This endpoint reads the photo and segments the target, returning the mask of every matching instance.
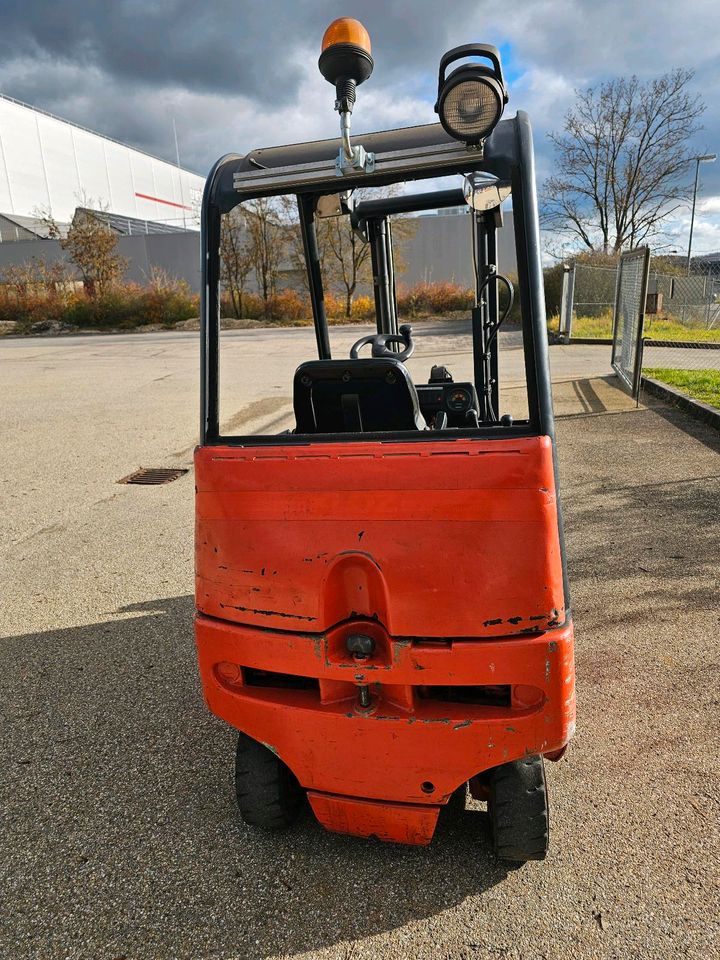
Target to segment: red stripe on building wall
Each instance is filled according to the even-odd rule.
[[[135,192],[136,197],[167,205],[172,207],[189,210],[193,208],[182,204],[169,201],[141,193]]]

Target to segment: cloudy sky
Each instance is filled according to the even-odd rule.
[[[560,128],[574,90],[613,76],[634,74],[647,79],[679,65],[696,70],[695,86],[708,104],[703,128],[692,143],[699,153],[720,152],[720,113],[717,96],[720,79],[720,35],[717,2],[713,0],[488,0],[370,0],[340,4],[307,0],[209,0],[201,4],[187,0],[42,0],[3,0],[0,9],[0,91],[173,161],[172,116],[176,119],[182,165],[205,174],[213,160],[225,152],[336,135],[337,116],[333,111],[333,92],[316,70],[322,30],[338,15],[356,16],[366,24],[372,37],[376,71],[360,91],[353,122],[358,131],[432,121],[439,58],[449,47],[472,40],[496,43],[503,52],[511,93],[510,108],[528,110],[534,123],[540,181],[552,170],[552,152],[546,139],[547,131]],[[702,191],[693,252],[720,251],[720,161],[702,166]],[[674,219],[671,230],[681,251],[687,244],[689,212]]]

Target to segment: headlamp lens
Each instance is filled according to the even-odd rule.
[[[449,90],[440,107],[446,125],[459,139],[470,140],[482,138],[497,123],[502,106],[495,90],[490,84],[478,79],[468,79],[458,83]]]

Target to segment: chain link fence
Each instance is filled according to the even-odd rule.
[[[645,325],[641,356],[641,374],[643,386],[658,393],[651,380],[713,408],[720,408],[720,276],[710,268],[706,274],[694,273],[688,276],[650,275]]]
[[[673,327],[683,327],[690,339],[698,329],[720,331],[720,276],[715,272],[685,276],[651,271],[648,282],[646,309],[648,332],[654,332],[658,338],[673,339]],[[611,340],[613,334],[613,318],[619,267],[593,266],[576,262],[566,265],[563,277],[559,332],[565,340],[584,338]]]
[[[647,294],[650,254],[649,247],[636,249],[621,256],[618,271],[616,291],[613,339],[611,363],[620,380],[633,397],[637,397],[641,373],[641,360],[643,329]]]
[[[648,286],[648,322],[652,323],[653,316],[663,317],[690,329],[720,329],[720,278],[711,274],[702,275],[676,276],[658,273],[651,273]]]
[[[613,315],[617,278],[617,269],[613,267],[601,267],[578,263],[567,264],[563,277],[563,287],[560,318],[560,335],[569,340],[573,335],[573,327],[575,326],[577,336],[590,335],[594,338],[611,339],[613,331]],[[582,317],[584,329],[579,329],[575,321]],[[591,325],[586,323],[588,319],[594,321]]]

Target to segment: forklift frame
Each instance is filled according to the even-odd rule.
[[[205,696],[211,711],[237,728],[236,793],[245,822],[275,827],[292,822],[304,791],[319,821],[331,830],[415,844],[429,843],[441,808],[463,782],[490,805],[496,854],[510,860],[543,859],[547,845],[547,811],[543,759],[560,759],[575,728],[573,633],[559,492],[531,132],[526,113],[500,122],[481,147],[471,148],[452,140],[438,124],[362,136],[363,147],[375,155],[372,171],[337,169],[339,139],[225,156],[213,167],[206,185],[202,206],[201,409],[200,444],[196,451],[196,640]],[[472,311],[473,375],[480,405],[478,426],[447,429],[411,429],[396,431],[223,436],[219,427],[220,218],[246,199],[296,194],[319,359],[332,360],[315,224],[318,198],[354,189],[477,171],[487,173],[512,190],[528,409],[527,421],[498,420],[498,314],[497,232],[501,208],[471,214],[477,305]],[[460,190],[357,202],[350,222],[371,244],[377,333],[393,336],[398,330],[390,217],[399,213],[452,206],[465,200]]]
[[[315,230],[315,205],[318,197],[361,186],[373,187],[445,175],[485,172],[511,184],[529,414],[528,421],[508,425],[486,422],[477,427],[415,433],[395,432],[344,434],[293,434],[283,439],[285,443],[385,441],[423,442],[440,439],[546,436],[555,437],[548,357],[531,128],[527,115],[520,110],[515,118],[501,121],[480,151],[451,140],[439,123],[362,136],[364,145],[376,155],[375,171],[337,176],[335,162],[340,140],[329,140],[254,151],[243,157],[232,153],[220,159],[210,172],[204,191],[201,220],[202,272],[201,321],[201,407],[200,444],[258,446],[277,443],[276,436],[223,436],[219,429],[219,250],[221,217],[243,201],[295,193],[297,197],[319,359],[332,358]],[[358,203],[353,222],[365,220],[371,244],[378,332],[396,332],[391,232],[388,215],[456,204],[462,194],[456,190]],[[484,300],[474,318],[475,378],[479,396],[484,396],[488,379],[492,382],[491,401],[497,412],[497,344],[487,359],[478,348],[478,329],[497,314],[497,282],[490,280]],[[496,225],[494,211],[474,216],[480,267],[478,293],[496,259]]]

